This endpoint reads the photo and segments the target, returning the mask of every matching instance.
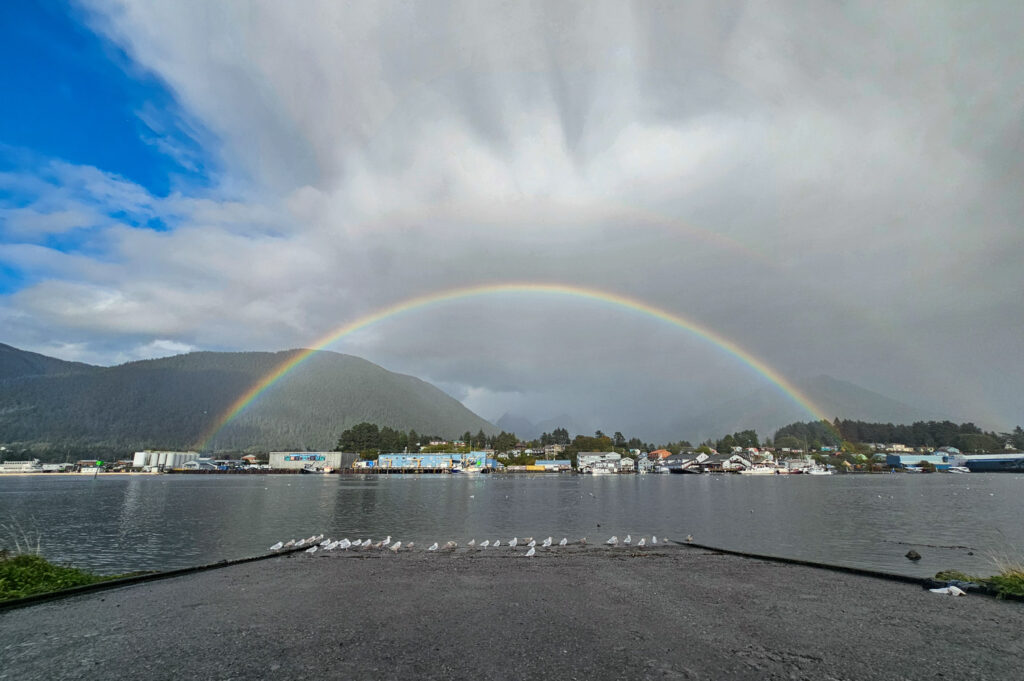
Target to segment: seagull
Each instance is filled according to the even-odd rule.
[[[352,542],[350,542],[347,538],[343,538],[338,544],[338,548],[347,549],[352,546]]]
[[[536,546],[536,542],[532,539],[528,542],[527,546],[531,548],[535,547]]]
[[[637,546],[640,547],[644,547],[646,543],[646,540],[643,538],[641,538],[638,542]]]
[[[384,546],[383,539],[382,541],[372,544],[372,548],[377,549],[383,548]]]
[[[326,539],[318,543],[320,547],[324,547],[332,543],[332,539]]]
[[[518,542],[518,541],[517,537],[514,537],[508,544],[509,546],[513,548],[517,546]]]
[[[380,544],[381,548],[387,548],[391,542],[391,537],[389,534]]]
[[[631,535],[627,534],[627,535],[623,541],[624,546],[625,545],[630,545],[632,541],[631,539]]]
[[[582,537],[579,541],[579,542],[581,545],[585,545],[587,544],[587,540],[586,537]]]
[[[658,543],[658,540],[656,536],[652,536],[651,544],[654,545]]]
[[[525,557],[530,557],[534,556],[536,552],[534,547],[532,547],[526,552]]]
[[[439,543],[435,542],[426,550],[431,551],[437,551],[438,549],[438,544]]]
[[[490,541],[488,540],[484,540],[480,545],[481,548],[486,548],[490,545]]]
[[[306,550],[307,553],[315,553],[318,549],[319,548],[315,545],[307,549]]]
[[[454,541],[449,541],[445,543],[444,549],[449,550],[453,550],[459,545]]]
[[[550,547],[552,543],[552,537],[549,536],[549,537],[545,539],[542,543],[542,547]]]
[[[412,550],[413,549],[415,545],[413,542],[409,542],[407,545],[407,549],[410,550]]]
[[[284,548],[289,548],[294,546],[296,542],[296,540],[294,539],[290,539],[284,546]]]
[[[301,539],[293,545],[297,548],[304,546],[306,543],[305,539]]]
[[[398,541],[389,547],[390,552],[397,553],[401,547],[402,543],[401,541]]]
[[[688,534],[686,538],[686,540],[688,543],[692,543],[693,541],[693,536],[690,534]]]
[[[609,545],[613,545],[613,546],[618,544],[618,537],[613,535],[610,539],[608,539],[605,543]]]
[[[273,551],[277,551],[283,548],[284,544],[280,541],[271,546],[269,550]]]
[[[475,539],[471,539],[467,544],[467,546],[471,546],[469,547],[475,546]]]
[[[368,538],[362,542],[361,546],[365,548],[370,546],[371,544],[371,539]]]
[[[493,544],[494,547],[498,547],[502,544],[500,544],[500,538],[499,540],[495,540]]]
[[[567,538],[565,538],[563,537],[559,543],[559,546],[566,546],[568,542],[567,543]]]

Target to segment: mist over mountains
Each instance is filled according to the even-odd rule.
[[[298,352],[199,352],[102,368],[62,361],[0,344],[0,442],[53,450],[165,448],[184,449],[195,447],[240,396]],[[332,449],[343,430],[365,420],[403,430],[454,437],[466,431],[496,433],[495,427],[437,388],[417,378],[391,372],[361,358],[319,350],[267,390],[217,434],[211,443],[213,450]]]
[[[682,415],[668,430],[694,443],[747,429],[755,429],[760,437],[772,436],[776,430],[791,423],[814,419],[804,408],[772,387],[765,387],[746,396],[722,403],[696,414]],[[940,420],[947,416],[925,411],[849,382],[826,375],[820,375],[793,382],[801,391],[831,419],[838,418],[884,423],[909,424],[917,421]]]
[[[804,408],[770,386],[695,414],[683,414],[673,423],[593,424],[583,415],[564,414],[537,422],[508,412],[493,425],[433,385],[412,376],[394,373],[359,357],[319,350],[278,380],[206,443],[214,451],[333,448],[343,430],[364,421],[401,430],[453,438],[467,431],[494,434],[503,429],[527,441],[562,427],[572,434],[591,435],[597,427],[655,443],[684,439],[695,442],[753,428],[763,439],[785,425],[811,418]],[[107,367],[68,362],[0,344],[0,444],[40,451],[85,451],[112,448],[125,451],[143,448],[196,448],[241,396],[301,350],[274,352],[198,352]],[[944,418],[842,380],[821,374],[795,383],[829,417],[895,424]]]

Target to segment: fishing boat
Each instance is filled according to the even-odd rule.
[[[812,475],[832,475],[833,471],[824,467],[820,466],[813,466],[805,470],[805,474]]]
[[[752,466],[752,467],[739,471],[740,474],[747,475],[774,475],[778,472],[776,468],[772,466]]]

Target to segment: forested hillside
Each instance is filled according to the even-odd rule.
[[[72,371],[56,373],[59,361],[11,348],[4,366],[30,367],[0,380],[0,442],[11,451],[27,451],[48,459],[112,449],[119,454],[142,448],[192,448],[242,394],[299,351],[235,353],[201,352],[104,368],[70,364]],[[364,420],[402,430],[414,429],[453,437],[466,431],[496,433],[494,426],[465,408],[461,403],[420,379],[390,372],[364,359],[321,350],[312,356],[267,390],[211,440],[213,450],[332,449],[343,430]]]

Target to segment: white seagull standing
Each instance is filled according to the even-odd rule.
[[[531,538],[527,545],[528,547],[532,548],[536,546],[536,542]]]
[[[549,536],[549,537],[544,540],[541,545],[543,547],[550,547],[552,544],[552,537]]]
[[[631,535],[627,534],[627,535],[623,541],[624,545],[630,545],[632,541],[631,539]]]
[[[393,552],[393,553],[397,553],[401,547],[402,545],[402,541],[398,541],[389,547],[389,550]]]
[[[530,557],[534,556],[536,552],[534,547],[531,547],[527,552],[525,555],[526,557]]]
[[[518,542],[518,538],[514,537],[511,541],[509,541],[508,545],[513,548],[517,546]]]
[[[352,544],[347,538],[343,538],[338,544],[337,548],[348,549]]]
[[[318,549],[319,548],[315,545],[307,549],[306,550],[307,553],[315,553]]]
[[[284,544],[280,541],[271,546],[269,550],[273,551],[277,551],[283,548]]]
[[[495,540],[493,544],[494,547],[500,547],[501,544],[500,539],[499,540]]]
[[[564,538],[564,537],[560,540],[559,545],[560,546],[566,546],[568,542],[567,543],[567,538]]]
[[[481,548],[486,548],[490,545],[490,541],[488,540],[484,540],[480,545]]]
[[[613,546],[618,544],[618,537],[613,535],[612,537],[608,539],[605,543],[609,545],[613,545]]]
[[[643,547],[645,546],[646,542],[644,538],[641,538],[638,542],[637,546],[639,547]]]
[[[658,542],[658,540],[656,536],[652,536],[651,544],[655,546]]]
[[[471,539],[466,545],[471,547],[476,545],[475,539]]]
[[[437,542],[435,542],[430,546],[429,546],[427,550],[430,551],[437,551],[439,547]]]

